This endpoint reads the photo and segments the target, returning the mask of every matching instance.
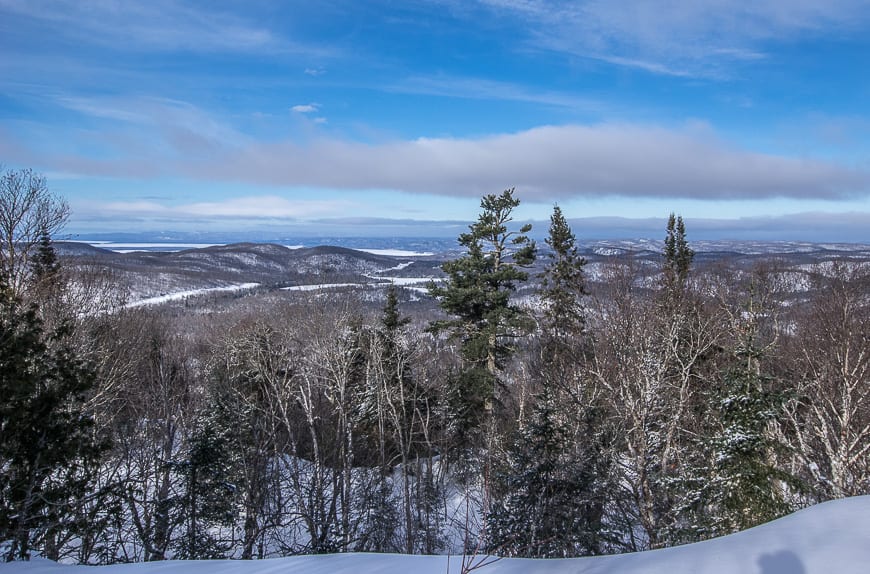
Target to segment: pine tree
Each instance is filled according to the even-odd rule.
[[[443,264],[442,269],[447,275],[446,284],[430,284],[430,292],[439,302],[442,309],[456,318],[431,323],[433,332],[447,331],[461,342],[462,369],[452,382],[451,404],[454,423],[460,436],[479,428],[484,418],[493,412],[499,374],[505,361],[513,352],[512,341],[530,330],[529,315],[509,300],[519,284],[529,279],[525,269],[535,260],[535,243],[526,235],[531,229],[530,225],[523,226],[517,231],[508,230],[513,211],[520,203],[509,188],[500,195],[489,194],[481,200],[481,212],[477,222],[471,225],[468,233],[460,234],[459,243],[467,250],[464,256]]]
[[[32,281],[37,284],[51,279],[59,272],[60,266],[51,236],[47,230],[43,230],[40,234],[38,246],[30,263],[32,277]]]
[[[783,393],[775,391],[776,381],[764,372],[763,359],[775,339],[764,342],[761,323],[773,310],[753,282],[749,288],[748,299],[731,312],[731,329],[734,339],[724,357],[726,363],[719,373],[719,379],[705,393],[708,405],[698,438],[692,463],[682,474],[682,507],[686,511],[681,522],[682,528],[675,540],[685,542],[715,536],[719,536],[746,529],[782,516],[792,510],[786,498],[787,490],[800,487],[794,478],[774,464],[780,446],[771,430],[771,424],[782,414],[786,397]]]
[[[581,299],[587,295],[584,267],[587,261],[577,253],[575,236],[558,206],[554,206],[547,242],[551,250],[548,254],[548,264],[541,276],[540,297],[543,303],[546,328],[554,337],[567,336],[573,337],[583,335],[586,325],[585,310]]]
[[[59,535],[79,531],[87,526],[76,522],[75,503],[89,492],[95,478],[97,463],[108,446],[95,438],[93,419],[83,408],[87,393],[94,387],[95,371],[76,356],[69,342],[71,328],[65,324],[49,334],[45,332],[35,304],[25,308],[4,289],[0,289],[0,394],[0,498],[0,540],[10,540],[4,559],[29,559],[32,549],[39,549],[51,557],[57,553],[52,541]]]
[[[663,286],[667,292],[674,294],[680,293],[685,289],[695,253],[689,246],[686,236],[685,226],[682,217],[670,213],[668,220],[663,252],[664,259],[663,270]]]
[[[597,469],[587,460],[578,459],[575,455],[571,434],[551,391],[546,386],[540,396],[530,422],[520,433],[510,450],[507,468],[498,474],[496,500],[488,517],[489,551],[503,555],[546,558],[578,556],[599,553],[602,510],[595,498],[589,496],[594,487]]]
[[[767,390],[769,380],[751,367],[730,370],[725,376],[723,393],[718,403],[722,427],[712,441],[712,478],[706,487],[710,490],[710,501],[716,510],[712,513],[711,536],[722,535],[749,528],[782,516],[791,510],[780,487],[782,481],[789,481],[788,476],[774,467],[769,460],[775,445],[767,432],[768,424],[775,418],[782,405],[781,397]]]
[[[184,559],[205,559],[224,558],[232,546],[219,535],[220,528],[233,526],[236,512],[235,506],[236,480],[229,456],[231,441],[231,429],[224,428],[214,416],[202,416],[198,422],[191,438],[184,459],[171,463],[173,469],[181,479],[184,493],[175,500],[176,519],[185,526],[185,533],[176,543],[177,557]]]
[[[552,385],[571,396],[584,408],[588,407],[589,398],[581,381],[581,370],[591,351],[591,347],[586,330],[586,317],[583,299],[587,294],[584,268],[586,261],[577,251],[575,237],[558,206],[553,209],[547,242],[551,249],[546,267],[541,275],[541,285],[538,293],[543,307],[543,319],[541,323],[541,358],[538,370],[543,376],[545,385]]]
[[[792,510],[785,499],[783,486],[787,484],[794,486],[795,482],[789,474],[775,467],[772,461],[778,446],[767,426],[783,412],[784,396],[771,390],[773,386],[772,379],[763,372],[761,362],[767,348],[761,342],[759,319],[765,313],[756,301],[755,288],[752,284],[747,305],[736,318],[736,339],[732,353],[732,365],[726,370],[721,390],[713,395],[717,403],[719,429],[712,439],[711,477],[706,486],[708,503],[715,509],[707,514],[711,517],[711,535],[719,535],[746,529],[782,516]]]
[[[583,371],[591,349],[587,340],[585,311],[583,301],[586,291],[583,268],[585,261],[577,252],[574,235],[559,208],[554,207],[547,241],[551,249],[539,292],[543,309],[540,357],[533,371],[539,374],[540,391],[531,419],[511,448],[508,467],[499,475],[499,499],[491,514],[492,550],[513,555],[542,557],[573,556],[601,553],[602,548],[602,525],[611,457],[605,448],[606,434],[601,414],[600,394]]]

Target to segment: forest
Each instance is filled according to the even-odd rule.
[[[350,551],[540,557],[572,557],[654,549],[702,540],[749,528],[821,501],[870,493],[870,266],[845,259],[812,268],[798,289],[772,256],[748,271],[719,262],[697,266],[682,217],[670,215],[659,262],[652,271],[629,256],[612,256],[593,285],[566,216],[554,206],[546,240],[540,245],[513,219],[519,200],[513,189],[481,198],[479,219],[457,238],[463,254],[443,264],[444,281],[429,284],[430,307],[410,305],[401,287],[390,288],[376,307],[349,293],[312,293],[265,305],[249,301],[219,310],[124,306],[109,277],[66,266],[52,246],[69,216],[69,208],[34,172],[7,170],[0,181],[0,547],[4,561],[41,557],[85,564],[216,558],[246,559]]]

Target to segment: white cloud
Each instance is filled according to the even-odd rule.
[[[277,196],[249,196],[210,202],[198,202],[179,205],[168,205],[154,201],[141,201],[94,203],[81,203],[82,217],[123,217],[158,218],[164,220],[195,218],[218,219],[291,219],[323,216],[346,212],[354,207],[347,202],[341,201],[332,201],[292,200]]]
[[[870,19],[867,0],[831,0],[827,2],[812,0],[760,0],[749,3],[737,3],[720,0],[699,0],[691,2],[680,0],[625,0],[618,2],[550,0],[479,0],[479,4],[499,16],[521,21],[530,34],[527,40],[535,47],[583,56],[624,66],[641,68],[654,73],[673,75],[717,75],[731,63],[764,58],[767,42],[793,39],[824,32],[859,33]]]
[[[572,94],[546,90],[538,90],[516,84],[469,77],[458,77],[441,74],[432,76],[414,76],[393,84],[384,86],[385,90],[399,93],[431,95],[492,101],[497,100],[528,102],[579,110],[600,112],[609,106],[599,101],[580,97]]]
[[[372,144],[325,138],[303,145],[289,142],[253,144],[207,164],[186,163],[178,166],[187,176],[287,186],[313,186],[348,189],[383,189],[457,196],[475,196],[512,186],[520,188],[526,199],[545,202],[571,197],[620,196],[711,199],[752,199],[776,197],[838,199],[867,195],[870,190],[870,173],[824,161],[767,154],[745,150],[721,140],[707,127],[694,125],[678,129],[628,124],[545,126],[521,132],[470,139],[432,138]]]
[[[545,126],[524,131],[473,138],[425,138],[366,143],[331,137],[317,137],[310,141],[260,142],[213,121],[196,108],[167,104],[153,108],[155,127],[146,130],[137,125],[119,133],[102,134],[112,155],[99,159],[73,154],[63,155],[39,154],[38,169],[96,176],[192,178],[196,180],[278,186],[357,190],[380,189],[448,196],[475,197],[515,185],[526,200],[546,203],[574,197],[601,197],[605,196],[742,200],[780,197],[796,199],[846,200],[870,195],[870,171],[806,156],[777,155],[749,150],[722,139],[708,125],[694,124],[676,128],[636,124],[614,124]],[[0,130],[0,150],[12,150],[6,161],[24,161],[38,156],[36,151],[6,140]]]
[[[296,105],[292,106],[291,111],[298,113],[311,113],[319,111],[319,105],[314,103],[310,104],[306,104]]]
[[[352,190],[381,189],[449,196],[478,196],[512,186],[519,188],[524,198],[545,203],[565,198],[610,196],[711,199],[754,199],[779,197],[832,200],[870,196],[870,170],[813,158],[804,149],[794,156],[755,152],[720,138],[711,127],[699,123],[675,127],[625,123],[543,126],[523,131],[470,138],[425,138],[368,143],[316,135],[309,141],[259,141],[214,118],[204,110],[184,102],[162,98],[58,98],[57,103],[98,119],[120,120],[113,129],[101,129],[95,134],[70,133],[62,138],[69,152],[52,154],[31,149],[0,129],[0,148],[7,160],[37,165],[39,169],[78,175],[125,177],[169,177],[287,187],[315,187]],[[320,105],[311,102],[292,107],[299,114],[315,114]],[[312,124],[324,123],[325,118],[310,115]],[[98,143],[106,153],[92,153]]]
[[[0,0],[0,11],[37,21],[47,28],[43,31],[58,36],[74,38],[77,42],[110,46],[116,50],[138,50],[168,52],[179,50],[204,53],[215,52],[252,52],[297,53],[323,57],[331,54],[331,50],[320,46],[307,46],[294,43],[273,33],[270,29],[253,21],[248,17],[210,6],[207,10],[180,0],[126,0],[122,2],[111,1],[47,0]]]

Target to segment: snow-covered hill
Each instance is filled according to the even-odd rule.
[[[484,574],[821,574],[862,574],[870,572],[870,495],[824,503],[762,526],[719,539],[668,549],[615,556],[554,560],[505,559],[487,563],[475,571]],[[361,554],[302,556],[251,562],[235,561],[177,561],[96,567],[59,565],[45,560],[0,565],[0,574],[199,574],[349,574],[386,573],[444,574],[461,572],[462,557]]]
[[[290,293],[317,290],[324,286],[342,286],[353,289],[371,287],[382,288],[392,283],[414,293],[414,297],[422,295],[429,280],[442,277],[441,264],[459,253],[386,249],[353,249],[333,246],[299,247],[262,243],[239,243],[190,249],[187,244],[149,244],[154,250],[106,250],[106,242],[93,246],[78,242],[57,242],[56,247],[64,263],[74,268],[97,269],[112,276],[131,305],[140,305],[189,297],[191,293],[233,291],[251,283],[259,283],[262,292],[283,288]],[[807,292],[811,275],[840,260],[870,266],[870,245],[811,244],[796,242],[706,242],[695,243],[694,267],[702,272],[726,267],[736,276],[751,269],[760,262],[774,260],[784,287],[795,293]],[[586,273],[590,282],[602,281],[604,271],[614,263],[631,263],[640,275],[638,286],[656,285],[661,259],[661,242],[650,240],[594,242],[581,247],[580,252],[587,261]],[[542,243],[542,252],[534,266],[528,270],[533,280],[542,272],[548,260],[545,247]]]

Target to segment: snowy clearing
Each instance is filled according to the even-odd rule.
[[[419,285],[421,284],[425,285],[432,281],[439,282],[444,280],[440,278],[430,277],[399,277],[381,276],[367,275],[365,276],[381,283],[386,282],[399,286]]]
[[[156,305],[171,301],[180,300],[217,292],[229,292],[250,289],[259,286],[259,283],[244,283],[242,284],[219,287],[198,289],[182,291],[144,299],[132,302],[125,305],[126,308],[133,308],[145,306]]]
[[[68,241],[79,243],[85,243],[97,247],[121,253],[158,250],[170,252],[173,251],[180,251],[186,249],[198,249],[217,246],[223,244],[205,243],[128,243],[105,241],[71,240]]]
[[[421,252],[397,249],[382,249],[360,248],[354,248],[355,250],[377,255],[400,257],[425,257],[434,255],[434,252]]]
[[[366,287],[366,284],[356,283],[333,283],[331,284],[321,284],[301,285],[281,288],[282,291],[315,291],[329,289],[351,287]]]
[[[476,571],[485,574],[738,574],[855,574],[867,572],[870,556],[870,495],[823,503],[770,523],[739,533],[713,540],[674,548],[623,555],[586,558],[541,560],[521,559],[503,559],[486,564]],[[432,574],[460,573],[462,556],[417,556],[357,553],[353,554],[313,555],[253,561],[170,561],[95,567],[61,565],[45,560],[0,564],[0,572],[11,574],[82,574],[86,572],[104,574],[333,574],[397,573]]]
[[[414,263],[412,262],[405,262],[397,265],[393,267],[375,272],[378,273],[384,273],[392,271],[399,271],[404,269],[408,267]]]

